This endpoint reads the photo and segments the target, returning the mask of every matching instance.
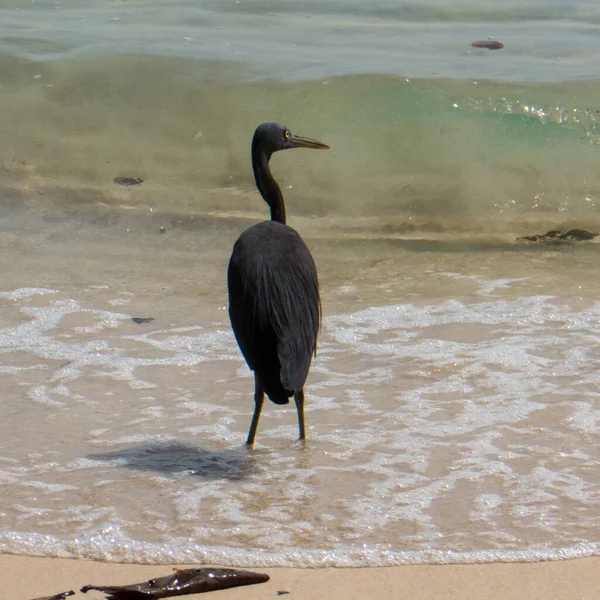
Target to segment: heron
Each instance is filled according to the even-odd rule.
[[[306,440],[304,413],[304,387],[312,359],[316,352],[317,340],[321,317],[321,308],[317,270],[311,253],[299,234],[286,223],[286,212],[282,192],[270,171],[269,162],[273,152],[295,148],[328,149],[327,145],[319,141],[294,134],[285,126],[275,123],[263,123],[256,128],[251,145],[252,165],[257,188],[270,208],[271,220],[258,223],[245,230],[236,241],[228,267],[229,316],[235,337],[248,366],[254,373],[254,411],[246,443],[250,447],[254,443],[265,395],[275,404],[286,405],[294,397],[298,416],[299,440]]]

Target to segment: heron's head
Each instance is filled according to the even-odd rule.
[[[275,123],[263,123],[256,128],[252,143],[252,147],[254,151],[260,150],[270,155],[277,151],[295,148],[330,149],[327,145],[314,139],[303,137],[291,132],[286,126]]]

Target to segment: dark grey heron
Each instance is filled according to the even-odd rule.
[[[269,160],[274,152],[294,148],[329,149],[326,144],[294,134],[287,127],[274,123],[263,123],[255,129],[251,149],[252,163],[256,184],[263,198],[270,207],[271,219],[254,225],[241,234],[234,246],[228,269],[229,315],[236,339],[250,369],[254,372],[255,386],[254,396],[255,406],[246,445],[254,444],[265,393],[274,404],[287,405],[290,397],[294,397],[298,415],[300,440],[305,440],[304,403],[304,386],[316,347],[321,315],[321,309],[317,270],[310,251],[298,233],[286,224],[285,206],[282,193],[269,168]]]

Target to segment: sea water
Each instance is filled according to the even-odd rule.
[[[539,560],[600,554],[600,363],[598,245],[595,241],[535,243],[520,238],[555,230],[600,231],[598,170],[600,98],[600,8],[595,1],[474,2],[441,0],[308,1],[95,2],[93,8],[75,1],[0,2],[0,552],[118,561],[310,567]],[[289,223],[303,235],[319,267],[324,315],[319,347],[306,387],[307,443],[298,443],[295,408],[265,404],[254,450],[244,446],[253,407],[253,380],[231,333],[227,312],[226,268],[233,243],[243,229],[268,216],[267,208],[254,188],[248,148],[254,127],[266,119],[282,122],[299,134],[322,139],[332,150],[275,154],[271,167],[286,196]],[[504,43],[500,51],[473,48],[470,42],[491,39]],[[114,183],[124,177],[143,181],[130,187]]]

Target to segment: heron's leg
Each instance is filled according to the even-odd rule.
[[[254,411],[246,443],[246,445],[250,446],[254,444],[259,420],[264,400],[264,391],[255,373],[255,392],[254,396],[255,406]]]
[[[299,431],[299,440],[305,440],[306,438],[305,432],[304,409],[304,393],[303,389],[299,391],[294,395],[298,415]]]

